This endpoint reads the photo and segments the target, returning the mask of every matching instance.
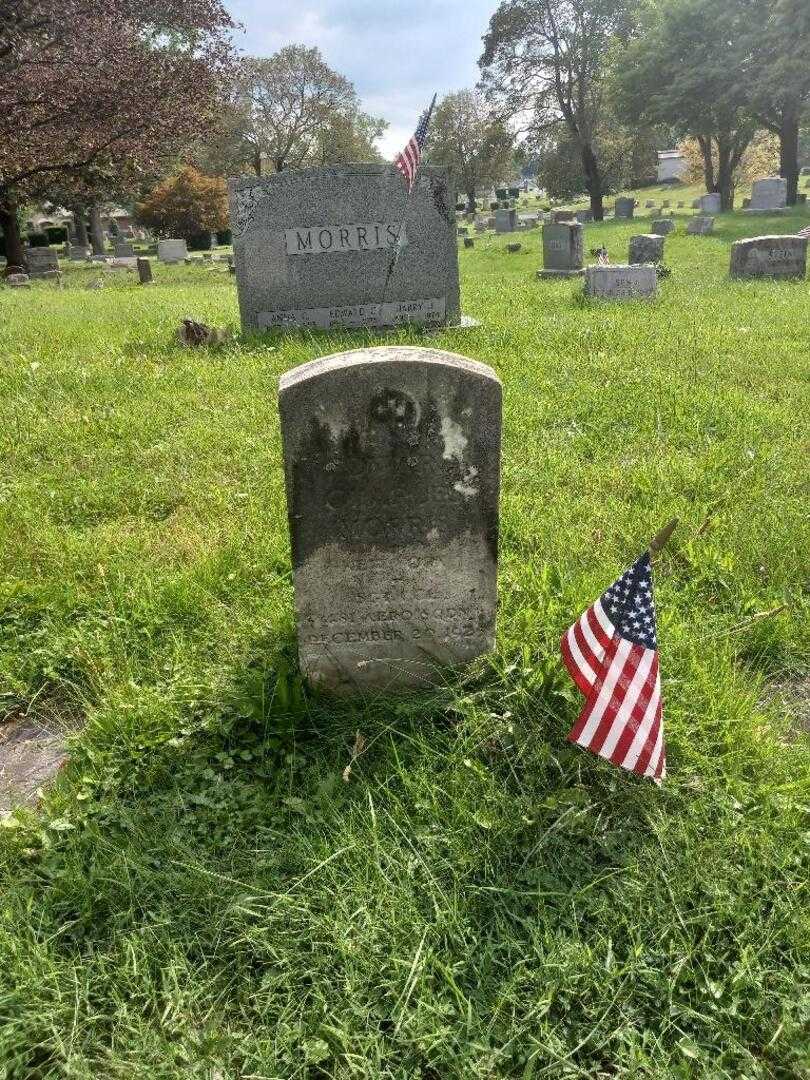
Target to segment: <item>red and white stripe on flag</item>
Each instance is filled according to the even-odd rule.
[[[662,703],[658,651],[627,639],[619,632],[604,609],[600,597],[563,636],[561,644],[563,658],[571,677],[587,699],[578,720],[568,736],[570,741],[621,767],[659,783],[665,775],[665,751],[663,739]]]
[[[407,182],[409,191],[413,186],[414,181],[421,159],[421,151],[416,136],[412,136],[404,150],[398,154],[395,160],[395,164]]]

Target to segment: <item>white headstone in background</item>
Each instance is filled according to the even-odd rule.
[[[166,263],[173,263],[182,262],[188,255],[187,245],[185,239],[164,239],[158,241],[158,248],[157,252],[159,261]]]

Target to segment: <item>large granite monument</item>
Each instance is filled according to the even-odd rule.
[[[402,176],[392,164],[355,164],[285,171],[265,178],[243,177],[229,181],[232,232],[242,329],[259,330],[274,327],[389,327],[409,323],[441,326],[461,323],[455,212],[456,194],[451,172],[445,168],[422,167],[410,196]]]
[[[493,371],[482,363],[430,348],[396,346],[364,349],[317,359],[282,375],[279,395],[301,665],[312,684],[334,690],[424,685],[442,677],[441,667],[464,663],[494,648],[501,426],[501,384]]]
[[[732,243],[731,250],[730,275],[736,278],[775,278],[804,279],[806,275],[806,267],[808,239],[801,235],[769,235],[744,239]]]

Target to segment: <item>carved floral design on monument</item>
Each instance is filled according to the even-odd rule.
[[[231,216],[231,225],[232,237],[242,237],[251,224],[254,212],[258,204],[268,197],[268,192],[260,187],[251,187],[236,190],[233,195],[233,212]]]

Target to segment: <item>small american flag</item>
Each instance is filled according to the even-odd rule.
[[[407,183],[409,194],[413,188],[418,170],[421,162],[423,147],[426,141],[431,117],[436,101],[435,93],[431,104],[421,116],[415,132],[404,149],[394,159],[395,166],[399,169]]]
[[[569,736],[569,740],[626,769],[660,783],[665,774],[661,688],[657,646],[651,559],[649,550],[583,614],[563,636],[561,644],[563,659],[572,678],[587,699],[581,713]]]

